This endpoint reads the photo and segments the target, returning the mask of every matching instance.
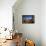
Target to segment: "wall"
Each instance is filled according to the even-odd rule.
[[[17,1],[15,0],[0,0],[0,27],[6,27],[10,29],[12,29],[12,8],[13,4]]]
[[[41,13],[40,15],[41,11],[41,1],[39,0],[21,0],[23,1],[20,0],[21,2],[17,4],[17,2],[13,7],[14,20],[15,22],[14,21],[15,27],[16,30],[17,28],[18,32],[22,32],[25,39],[26,38],[31,39],[35,41],[36,45],[37,46],[41,46]],[[32,13],[35,17],[35,23],[33,24],[22,24],[22,15],[32,15]]]
[[[42,42],[42,46],[46,46],[46,0],[42,0],[41,3],[41,16],[42,14],[41,19],[41,36],[42,40],[41,38]]]

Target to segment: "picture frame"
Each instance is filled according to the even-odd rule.
[[[22,24],[34,24],[35,23],[35,19],[34,15],[22,15]]]

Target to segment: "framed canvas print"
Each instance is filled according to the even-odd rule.
[[[22,24],[28,24],[26,23],[31,24],[35,23],[35,19],[34,15],[22,15]]]

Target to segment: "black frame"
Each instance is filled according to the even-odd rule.
[[[22,24],[28,24],[26,23],[31,24],[35,23],[35,19],[34,15],[22,15]]]

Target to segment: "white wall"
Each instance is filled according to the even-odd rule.
[[[46,46],[46,0],[42,0],[41,3],[41,34],[42,42],[42,46]]]
[[[12,7],[16,1],[17,0],[0,0],[0,27],[6,27],[10,29],[12,28]]]
[[[31,39],[35,41],[36,45],[37,46],[42,46],[40,45],[41,43],[41,13],[40,15],[41,11],[41,1],[39,0],[24,0],[18,4],[17,3],[13,6],[14,14],[15,19],[14,17],[15,21],[14,24],[15,22],[15,28],[19,31],[17,32],[22,32],[23,33],[25,38],[28,37],[26,38]],[[34,15],[35,17],[35,23],[33,24],[22,24],[22,15]]]

